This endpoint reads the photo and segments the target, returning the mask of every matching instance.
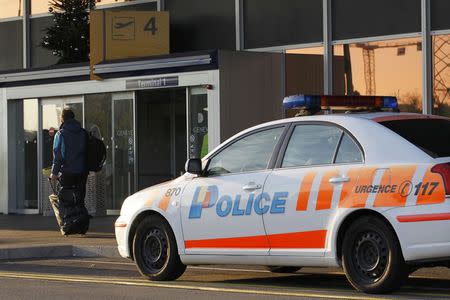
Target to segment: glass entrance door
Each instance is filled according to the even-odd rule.
[[[25,214],[38,214],[38,147],[37,143],[38,129],[38,99],[23,99],[25,100],[8,101],[8,145],[9,149],[8,154],[9,159],[8,174],[12,180],[9,180],[9,197],[10,201],[9,212]]]
[[[112,210],[119,210],[125,198],[134,192],[134,166],[135,158],[134,143],[134,93],[118,93],[112,95],[112,145],[113,149],[112,153],[113,165],[113,197]]]
[[[137,92],[137,127],[138,149],[138,187],[140,189],[178,177],[184,170],[187,154],[186,115],[186,88],[173,88],[169,89],[147,90]]]
[[[51,173],[51,169],[53,160],[53,146],[54,136],[60,128],[61,122],[61,113],[64,108],[69,108],[74,112],[76,121],[77,119],[83,127],[84,123],[84,114],[83,101],[82,97],[69,97],[67,98],[62,98],[42,99],[40,107],[40,137],[39,141],[40,147],[39,164],[41,188],[41,198],[39,202],[42,204],[47,198],[50,191],[47,180]],[[41,212],[42,210],[41,204],[39,208]]]
[[[208,112],[207,93],[206,88],[202,87],[188,87],[189,95],[188,103],[189,113],[189,129],[188,127],[189,135],[189,158],[203,158],[208,152]]]

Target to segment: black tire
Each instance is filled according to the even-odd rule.
[[[408,276],[408,269],[405,263],[398,240],[394,232],[385,221],[379,218],[371,216],[358,218],[348,229],[345,234],[342,246],[342,262],[345,273],[348,280],[355,289],[367,293],[387,293],[398,289]]]
[[[265,268],[269,271],[273,273],[294,273],[301,269],[301,267],[289,266],[266,266]]]
[[[145,218],[138,226],[133,241],[133,252],[135,262],[141,274],[153,281],[165,281],[174,280],[180,277],[184,272],[186,267],[181,261],[179,256],[175,237],[168,223],[162,218],[156,215]]]

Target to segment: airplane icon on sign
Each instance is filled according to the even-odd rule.
[[[114,26],[115,29],[121,29],[126,27],[134,23],[134,21],[128,21],[130,22],[122,23],[115,23]]]

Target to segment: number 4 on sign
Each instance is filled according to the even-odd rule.
[[[152,35],[156,35],[155,34],[157,30],[156,23],[156,18],[154,17],[152,17],[147,23],[145,27],[144,26],[144,31],[151,31]]]

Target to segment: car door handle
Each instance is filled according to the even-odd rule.
[[[254,183],[255,182],[251,182],[247,183],[247,184],[243,186],[243,190],[248,191],[253,191],[259,189],[263,188],[262,187],[262,185]]]
[[[350,178],[348,177],[333,177],[329,179],[329,182],[332,183],[339,183],[346,182],[350,181]]]

